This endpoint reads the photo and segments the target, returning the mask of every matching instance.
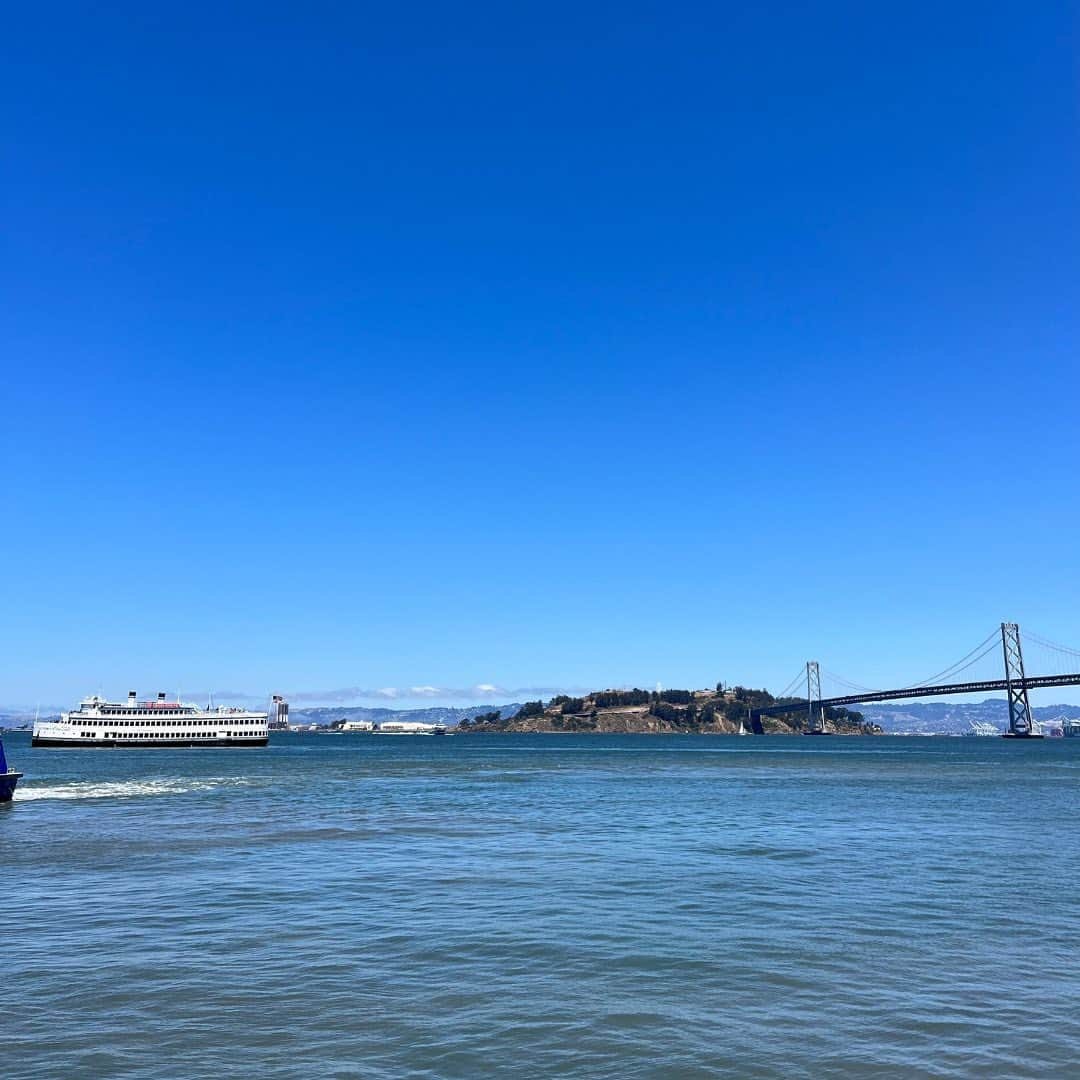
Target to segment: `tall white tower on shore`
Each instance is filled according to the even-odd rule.
[[[268,729],[272,731],[287,731],[289,727],[288,719],[289,711],[289,706],[282,696],[274,694],[272,698],[270,713],[268,719]]]

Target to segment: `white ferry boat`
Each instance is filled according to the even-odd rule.
[[[159,693],[156,700],[139,702],[135,692],[131,690],[126,703],[111,703],[96,695],[83,700],[77,709],[62,714],[59,721],[35,721],[32,736],[32,747],[260,747],[268,743],[268,713],[227,707],[203,709],[191,704],[166,700],[166,693]]]
[[[404,735],[423,736],[444,735],[448,729],[442,724],[434,724],[415,721],[384,721],[375,728],[374,733],[385,735]]]

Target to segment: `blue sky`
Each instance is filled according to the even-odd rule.
[[[709,684],[720,678],[780,689],[809,656],[863,684],[907,682],[955,660],[1004,618],[1077,646],[1080,295],[1075,4],[877,4],[737,4],[62,5],[9,12],[2,59],[0,338],[4,505],[0,701],[66,701],[91,690],[182,688],[330,700],[395,687],[398,701],[498,697],[535,688]]]

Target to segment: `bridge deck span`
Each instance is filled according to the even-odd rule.
[[[916,687],[861,693],[825,699],[815,702],[815,707],[839,707],[855,704],[945,695],[1001,691],[1007,690],[1009,685],[1006,679],[997,679],[965,683]],[[1043,688],[1080,685],[1080,673],[1062,675],[1027,676],[1022,683],[1029,690]],[[806,699],[796,702],[752,710],[751,717],[778,715],[807,709],[808,704]]]

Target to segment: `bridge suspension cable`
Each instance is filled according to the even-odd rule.
[[[1000,630],[996,629],[966,655],[949,667],[929,678],[917,680],[899,689],[909,689],[920,686],[930,686],[939,682],[943,682],[966,670],[997,648],[1000,643]]]
[[[782,699],[791,696],[796,688],[801,683],[805,682],[806,678],[806,672],[803,668],[791,681],[785,689],[775,696]]]
[[[968,669],[998,649],[1000,645],[1000,631],[995,629],[968,653],[950,666],[928,678],[917,680],[899,688],[904,690],[922,686],[931,686],[951,679]],[[821,673],[834,683],[853,693],[874,693],[871,688],[821,668]],[[789,697],[807,676],[804,671],[800,671],[777,697],[784,698]],[[1076,651],[1076,655],[1080,658],[1080,651]]]
[[[855,683],[827,670],[822,669],[822,674],[826,676],[834,682],[845,688],[849,689],[855,692],[872,692],[871,688]]]
[[[1037,634],[1025,633],[1025,642],[1036,645],[1039,658],[1039,666],[1046,670],[1053,669],[1058,675],[1067,672],[1074,672],[1080,668],[1080,650],[1051,641]]]
[[[1029,631],[1025,631],[1025,641],[1032,641],[1043,647],[1068,656],[1074,658],[1080,658],[1080,650],[1061,645],[1053,642]]]

